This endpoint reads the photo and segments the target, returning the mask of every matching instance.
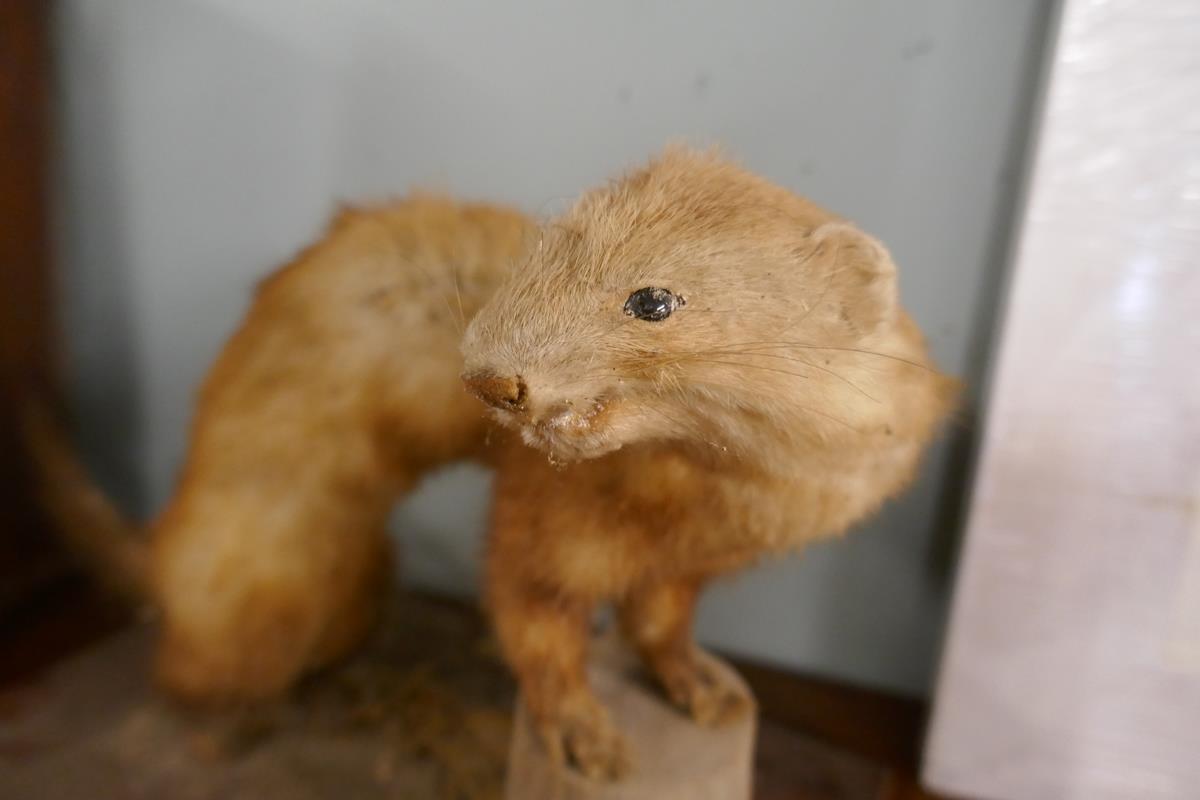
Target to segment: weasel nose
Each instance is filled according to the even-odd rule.
[[[489,405],[504,410],[516,410],[522,407],[527,393],[526,385],[520,377],[507,377],[484,371],[463,375],[464,384],[470,392]]]

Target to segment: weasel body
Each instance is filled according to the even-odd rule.
[[[919,331],[898,303],[894,265],[881,243],[820,207],[710,154],[676,149],[584,197],[563,216],[541,227],[514,211],[427,198],[342,214],[322,241],[266,281],[204,383],[178,488],[141,551],[115,541],[115,514],[100,508],[65,445],[43,426],[32,426],[51,501],[68,526],[90,516],[101,522],[75,538],[148,594],[163,618],[156,673],[169,690],[199,700],[266,699],[352,647],[367,630],[389,564],[384,519],[395,498],[436,465],[463,458],[481,458],[497,468],[484,591],[500,642],[550,753],[593,776],[616,777],[629,763],[620,737],[586,683],[585,662],[590,615],[600,603],[616,603],[622,628],[674,702],[702,723],[718,723],[745,711],[747,701],[705,668],[690,634],[693,609],[704,584],[720,575],[845,530],[907,486],[930,439],[953,405],[958,385],[935,369]]]
[[[27,425],[49,506],[79,550],[98,564],[97,572],[111,585],[150,604],[161,619],[161,634],[155,657],[156,678],[172,694],[201,703],[243,702],[275,697],[305,673],[336,659],[364,637],[392,565],[384,521],[395,500],[432,467],[471,456],[482,444],[486,424],[477,401],[461,389],[459,344],[464,325],[510,270],[531,237],[532,222],[512,209],[417,196],[399,202],[341,212],[321,240],[260,284],[248,312],[203,381],[190,433],[187,455],[174,494],[143,540],[90,484],[61,433],[40,414],[28,415]]]

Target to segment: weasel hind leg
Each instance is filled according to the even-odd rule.
[[[264,492],[232,513],[233,502],[217,496],[188,504],[191,517],[170,516],[154,563],[163,628],[155,663],[157,681],[176,696],[199,703],[224,703],[270,699],[286,692],[302,676],[348,655],[368,634],[376,621],[392,572],[391,548],[385,527],[387,504],[332,503],[309,496],[304,503],[292,495],[287,513]],[[201,511],[207,505],[224,509],[223,519],[214,525]],[[193,535],[195,530],[211,531],[220,523],[222,535]]]

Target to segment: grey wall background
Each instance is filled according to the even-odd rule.
[[[104,483],[131,508],[149,515],[169,494],[182,453],[194,387],[244,309],[254,281],[311,240],[338,199],[386,196],[417,184],[516,203],[534,213],[552,212],[579,190],[654,152],[672,137],[725,144],[751,167],[857,220],[891,245],[902,271],[902,292],[946,369],[973,379],[981,370],[1048,2],[923,0],[904,2],[561,2],[447,3],[430,0],[255,0],[65,0],[59,15],[60,101],[59,245],[70,379],[84,452]],[[917,694],[928,686],[941,627],[963,461],[961,429],[934,452],[920,486],[859,533],[736,578],[710,592],[701,609],[700,634],[709,643],[790,666]],[[488,476],[462,467],[437,477],[396,514],[408,580],[458,591],[475,589]]]

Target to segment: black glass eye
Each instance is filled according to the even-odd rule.
[[[679,307],[685,305],[685,300],[681,297],[666,289],[653,287],[646,287],[633,292],[624,304],[624,313],[629,316],[635,317],[641,320],[655,322],[664,320]]]

